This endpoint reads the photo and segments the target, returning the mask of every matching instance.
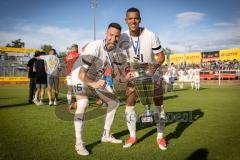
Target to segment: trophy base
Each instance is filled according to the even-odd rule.
[[[156,118],[154,112],[153,112],[149,110],[148,110],[140,116],[140,123],[145,124],[147,124],[154,123]]]
[[[155,124],[158,120],[159,122],[159,117],[157,113],[155,113],[151,112],[151,114],[147,114],[145,113],[141,115],[138,121],[140,124],[153,124],[154,123]]]
[[[140,118],[140,122],[143,123],[148,124],[149,123],[153,123],[154,121],[154,116],[141,116]]]

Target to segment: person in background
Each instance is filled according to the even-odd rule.
[[[34,95],[36,88],[36,83],[35,72],[33,71],[33,67],[36,60],[37,60],[36,57],[38,57],[40,52],[41,51],[36,51],[33,58],[31,58],[28,62],[27,67],[29,82],[29,94],[28,101],[31,105],[33,102]]]
[[[170,88],[170,92],[174,91],[173,90],[173,84],[175,83],[176,73],[176,69],[173,62],[172,64],[171,62],[171,65],[168,69],[169,74]]]
[[[36,90],[35,95],[33,101],[36,105],[43,105],[43,101],[45,90],[47,86],[47,76],[45,66],[45,62],[44,60],[40,58],[40,56],[44,56],[45,54],[45,52],[40,52],[39,56],[36,57],[37,60],[35,62],[33,66],[33,72],[35,72],[36,82]]]
[[[73,44],[71,47],[71,51],[67,53],[65,61],[66,63],[67,73],[66,77],[68,90],[67,93],[67,99],[68,109],[70,110],[72,107],[72,98],[73,92],[72,83],[72,79],[71,74],[74,62],[76,61],[79,56],[78,50],[78,46],[77,44]]]
[[[189,76],[189,80],[191,84],[191,88],[194,89],[194,77],[193,72],[194,70],[192,66],[190,66],[190,67],[187,71],[187,72]]]
[[[45,60],[45,67],[47,75],[48,93],[49,103],[50,107],[52,105],[56,106],[57,104],[58,97],[59,93],[59,79],[60,65],[60,61],[58,57],[57,58],[57,53],[55,49],[52,49],[48,52],[50,53],[46,56],[41,56],[41,58]],[[52,90],[54,90],[54,98],[52,95]]]
[[[178,72],[178,80],[179,86],[182,90],[184,86],[183,81],[184,83],[184,75],[185,73],[183,69],[181,67]]]
[[[196,65],[193,70],[193,76],[194,82],[194,86],[196,90],[200,90],[200,73],[201,69],[200,69],[199,65]]]

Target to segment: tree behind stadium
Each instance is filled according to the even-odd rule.
[[[48,54],[49,52],[52,48],[53,47],[49,44],[44,44],[41,46],[41,50],[46,53]]]
[[[19,39],[11,41],[11,44],[7,44],[6,47],[17,48],[24,48],[25,46],[25,42],[21,42],[21,39]]]

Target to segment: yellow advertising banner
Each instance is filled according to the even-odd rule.
[[[175,55],[170,55],[170,63],[178,64],[183,63],[184,63],[185,55],[183,54],[173,54]]]
[[[223,60],[221,61],[226,60],[232,60],[237,59],[235,60],[240,60],[240,48],[234,48],[232,49],[221,50],[219,51],[220,55],[220,60]]]
[[[0,77],[0,82],[29,82],[29,78],[27,77]],[[63,82],[61,81],[66,81],[66,77],[60,77],[60,81]]]
[[[185,62],[189,64],[193,64],[193,63],[197,64],[201,63],[201,52],[194,52],[190,53],[186,53],[185,56]]]
[[[28,82],[29,81],[28,77],[0,77],[0,82]]]
[[[33,53],[38,50],[35,49],[31,49],[23,48],[18,48],[4,47],[0,47],[0,51],[3,52],[12,52],[27,53]]]

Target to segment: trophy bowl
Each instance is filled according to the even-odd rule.
[[[144,124],[147,123],[153,123],[156,118],[155,117],[154,112],[151,111],[151,106],[154,102],[154,82],[155,84],[153,77],[151,76],[149,76],[145,75],[147,76],[142,76],[134,78],[133,83],[136,91],[140,100],[141,104],[145,106],[145,112],[141,114],[140,118],[140,122]]]

